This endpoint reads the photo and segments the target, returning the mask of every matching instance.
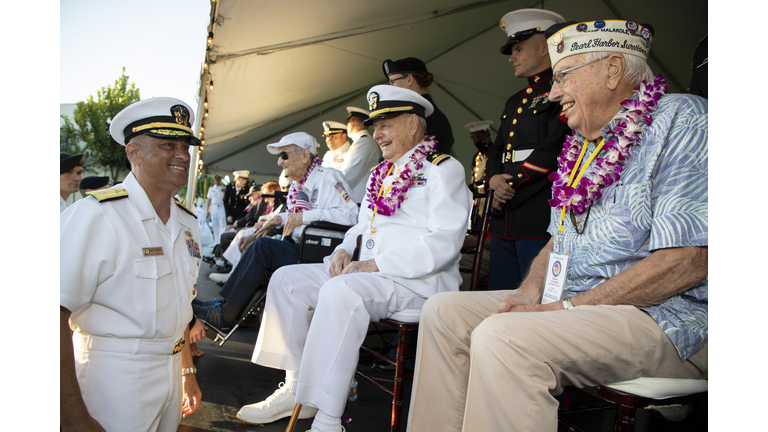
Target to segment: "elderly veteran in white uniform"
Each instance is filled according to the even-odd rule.
[[[226,279],[226,283],[220,291],[221,298],[193,305],[195,315],[209,325],[221,331],[232,326],[252,295],[269,275],[280,267],[297,263],[299,259],[300,240],[304,225],[317,220],[352,226],[357,218],[358,208],[347,192],[348,186],[341,172],[333,168],[320,166],[322,161],[317,155],[318,144],[314,137],[304,132],[297,132],[282,137],[278,143],[268,144],[267,148],[270,153],[279,155],[277,164],[284,167],[287,175],[292,181],[285,210],[267,221],[255,233],[241,238],[238,243],[242,256]],[[269,231],[283,226],[283,240],[265,237]],[[317,230],[320,235],[335,233],[324,230]]]
[[[351,106],[347,106],[348,115],[346,121],[347,133],[352,142],[341,169],[350,187],[353,200],[357,203],[361,203],[365,195],[367,182],[371,168],[378,164],[381,154],[379,147],[370,135],[367,126],[362,123],[369,118],[370,111]]]
[[[342,166],[344,165],[346,156],[350,148],[350,144],[348,140],[347,131],[347,126],[342,123],[334,121],[325,121],[322,123],[324,130],[323,135],[325,136],[325,140],[329,150],[324,154],[323,159],[322,166],[329,167],[342,171]]]
[[[432,104],[413,91],[381,84],[370,89],[368,96],[372,112],[366,123],[374,123],[374,138],[381,148],[385,160],[376,167],[370,177],[357,224],[347,232],[344,241],[323,264],[303,264],[285,267],[274,273],[270,281],[264,316],[252,360],[257,364],[286,370],[286,383],[265,401],[240,408],[237,418],[252,423],[266,423],[291,415],[294,403],[304,404],[299,418],[309,418],[316,413],[311,432],[342,431],[341,418],[358,360],[358,350],[364,339],[370,322],[376,322],[406,309],[420,309],[427,298],[439,292],[457,291],[461,280],[458,267],[462,240],[465,235],[471,197],[465,181],[463,165],[449,156],[435,153],[436,143],[433,137],[425,137],[426,118],[432,111]],[[351,259],[359,235],[363,241],[359,261]]]
[[[184,344],[192,315],[191,302],[194,296],[201,255],[199,230],[193,214],[173,199],[173,195],[186,184],[190,160],[189,146],[199,144],[190,126],[194,119],[190,107],[178,99],[159,97],[134,103],[120,112],[111,123],[110,132],[115,141],[125,146],[132,170],[123,183],[106,190],[90,192],[88,197],[79,201],[60,217],[60,414],[62,430],[155,431],[176,431],[182,417],[197,411],[201,397],[188,344]]]

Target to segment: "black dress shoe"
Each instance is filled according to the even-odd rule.
[[[203,261],[212,265],[216,264],[215,263],[215,261],[213,257],[209,256],[203,256],[202,259]]]
[[[387,373],[394,373],[396,368],[396,366],[387,362],[386,362],[377,361],[373,363],[372,368],[380,372]]]

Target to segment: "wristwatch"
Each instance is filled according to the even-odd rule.
[[[189,374],[195,374],[197,371],[196,367],[194,366],[187,368],[182,368],[182,374],[183,376]]]
[[[575,307],[572,303],[570,299],[571,298],[563,298],[562,301],[563,305],[565,310],[569,310],[574,308]]]

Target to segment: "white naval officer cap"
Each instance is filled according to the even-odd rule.
[[[313,155],[317,155],[318,143],[314,137],[304,132],[295,132],[282,137],[279,142],[266,145],[268,151],[272,154],[278,154],[281,150],[279,148],[290,145],[295,145],[301,148],[309,149]]]
[[[362,120],[366,120],[370,115],[370,111],[360,108],[352,106],[347,106],[346,109],[348,113],[346,120],[349,121],[350,118],[354,116],[360,117]]]
[[[487,130],[489,127],[493,122],[491,121],[476,121],[478,122],[473,122],[463,126],[471,132],[482,131]]]
[[[326,121],[322,122],[324,130],[323,135],[327,136],[343,132],[345,133],[347,132],[347,128],[346,124],[334,121]]]
[[[241,170],[237,171],[234,171],[233,174],[235,178],[242,177],[240,178],[245,178],[247,179],[250,173],[248,170]]]
[[[511,55],[512,46],[516,43],[523,41],[538,33],[544,33],[551,26],[565,21],[562,16],[554,12],[542,9],[530,8],[512,11],[503,16],[500,22],[500,28],[508,35],[507,42],[500,49],[501,54]]]
[[[378,85],[371,88],[367,94],[367,98],[371,112],[369,118],[362,123],[370,127],[374,120],[392,117],[402,114],[408,113],[420,115],[425,118],[430,116],[434,111],[434,106],[425,98],[412,90],[388,85]]]
[[[161,138],[178,137],[189,137],[189,145],[200,145],[200,140],[196,137],[191,128],[194,121],[194,114],[189,105],[179,99],[167,97],[156,97],[135,102],[122,110],[113,118],[109,128],[112,138],[121,145],[125,146],[132,137],[143,134]]]

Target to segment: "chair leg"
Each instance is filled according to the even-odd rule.
[[[614,430],[617,432],[634,432],[635,428],[636,416],[636,408],[622,406],[618,405],[616,414]]]
[[[302,406],[301,404],[295,404],[295,406],[291,417],[288,425],[285,432],[293,432],[299,416]]]
[[[408,330],[399,330],[398,339],[398,345],[396,353],[396,365],[394,383],[394,389],[393,406],[390,432],[400,432],[400,427],[401,416],[404,388],[404,377],[406,373],[406,356],[408,345]]]

